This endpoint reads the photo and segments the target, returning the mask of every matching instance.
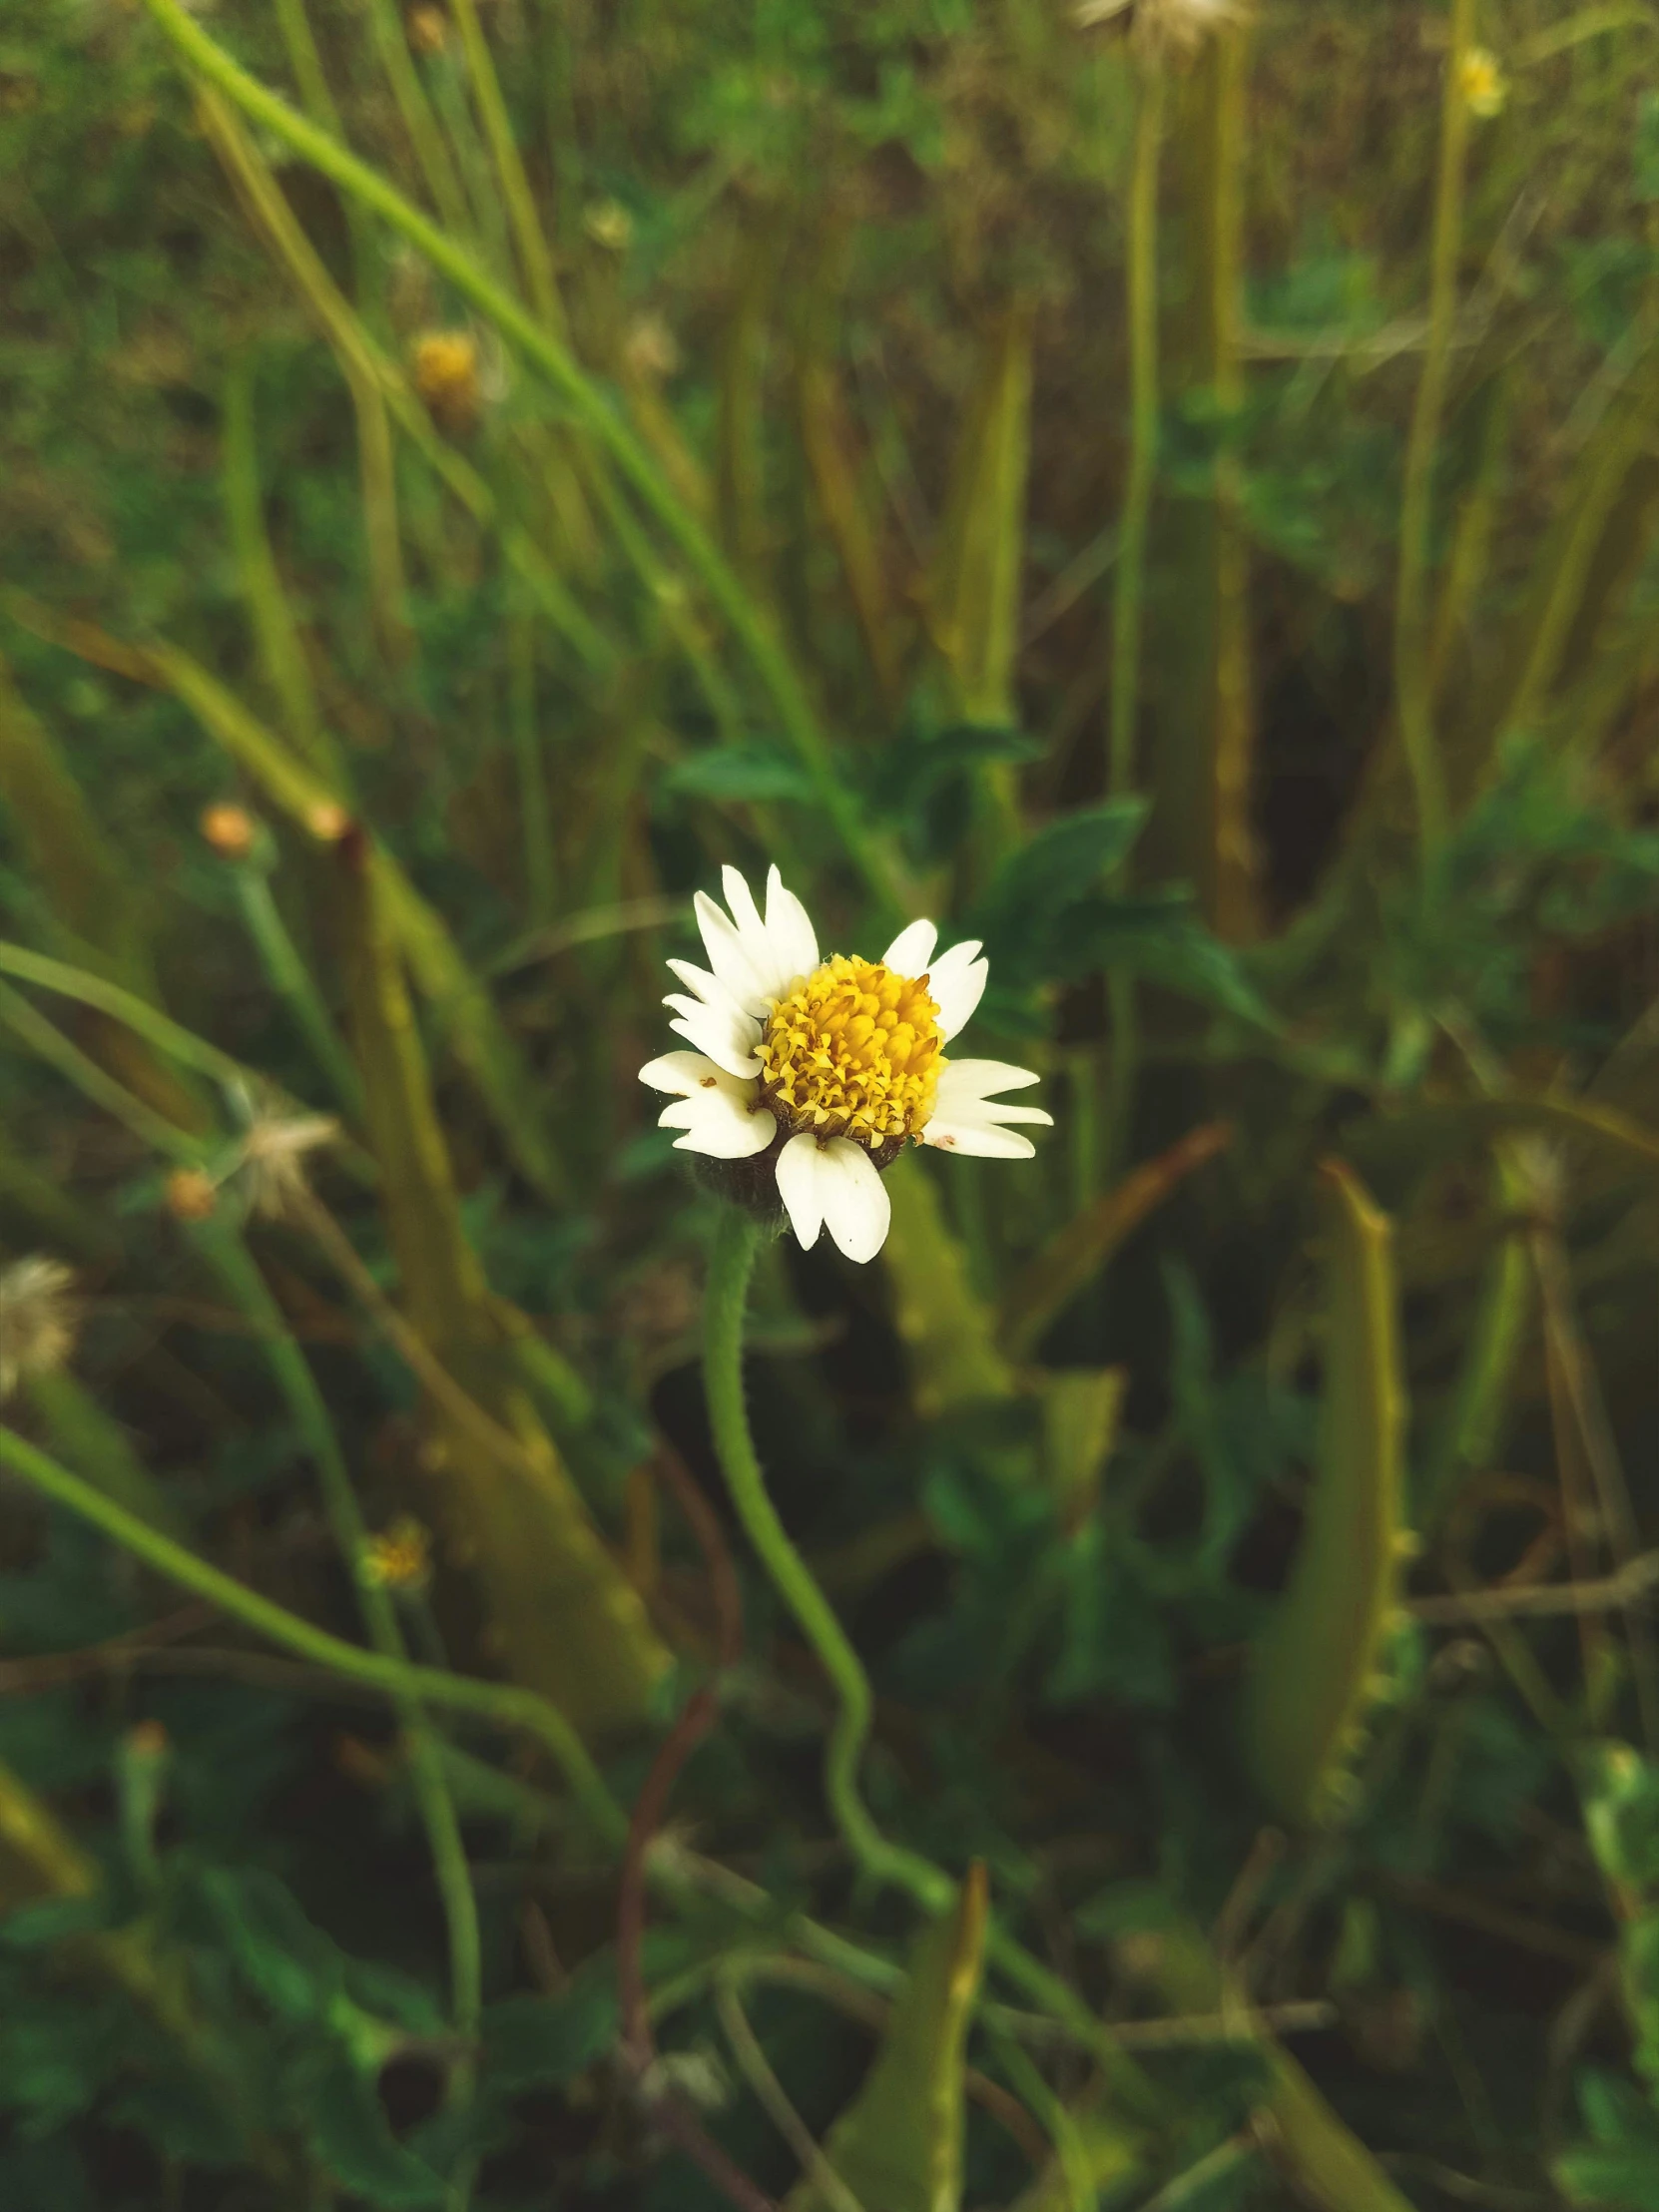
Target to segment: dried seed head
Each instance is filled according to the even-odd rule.
[[[646,314],[636,318],[628,330],[623,349],[624,364],[628,372],[643,382],[657,382],[673,374],[680,363],[679,349],[672,332],[660,315]]]
[[[74,1349],[79,1317],[77,1305],[71,1296],[73,1272],[55,1259],[33,1254],[0,1271],[0,1402],[10,1396],[22,1379],[61,1368]]]
[[[242,1167],[245,1188],[254,1213],[276,1219],[291,1211],[296,1201],[308,1192],[303,1156],[337,1139],[340,1124],[333,1117],[317,1115],[287,1115],[261,1112],[252,1120],[243,1144]]]
[[[243,807],[223,802],[206,808],[200,819],[200,828],[205,840],[217,851],[227,858],[243,858],[253,849],[258,831],[258,822]]]
[[[589,206],[584,212],[583,225],[586,234],[594,243],[611,252],[620,253],[626,250],[632,240],[634,228],[633,218],[622,204],[614,200],[606,200]]]
[[[1084,28],[1127,17],[1133,38],[1143,50],[1155,54],[1192,52],[1214,34],[1248,20],[1250,0],[1080,0],[1073,19]]]

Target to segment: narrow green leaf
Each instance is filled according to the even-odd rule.
[[[1324,1167],[1328,1232],[1328,1333],[1321,1448],[1303,1535],[1288,1587],[1256,1649],[1245,1705],[1245,1749],[1255,1780],[1280,1816],[1296,1823],[1316,1818],[1328,1800],[1351,1746],[1393,1597],[1401,1545],[1400,1502],[1404,1399],[1400,1370],[1390,1226],[1344,1163],[1329,1160]]]
[[[908,1980],[888,2022],[880,2049],[857,2096],[832,2126],[825,2146],[829,2162],[866,2212],[958,2212],[962,2187],[963,2067],[966,2033],[980,1978],[986,1929],[988,1889],[984,1867],[976,1861],[964,1880],[955,1907],[927,1929],[916,1945]],[[803,2181],[787,2200],[786,2212],[840,2212],[811,2180]]]

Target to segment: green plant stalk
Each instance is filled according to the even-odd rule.
[[[826,1790],[834,1820],[860,1868],[875,1881],[904,1888],[932,1915],[949,1906],[956,1886],[932,1864],[883,1838],[860,1798],[858,1770],[871,1722],[871,1693],[862,1665],[772,1504],[751,1435],[743,1394],[742,1356],[747,1291],[763,1232],[757,1220],[735,1206],[721,1208],[705,1295],[704,1380],[715,1445],[739,1518],[768,1572],[833,1682],[838,1706],[826,1757]]]
[[[500,203],[473,113],[466,100],[459,60],[445,46],[426,59],[422,71],[463,183],[471,216],[471,230],[480,255],[505,286],[513,283],[512,257]]]
[[[176,1505],[134,1449],[123,1427],[67,1366],[34,1371],[23,1383],[23,1391],[55,1448],[85,1467],[100,1489],[167,1534],[183,1536],[187,1529]]]
[[[1451,1508],[1464,1479],[1493,1465],[1521,1352],[1533,1317],[1532,1269],[1524,1234],[1518,1226],[1504,1228],[1499,1246],[1488,1262],[1464,1356],[1443,1420],[1425,1455],[1419,1513],[1425,1527],[1439,1522]],[[1514,1160],[1514,1146],[1500,1142],[1493,1150],[1494,1189],[1504,1213],[1520,1217],[1531,1201],[1530,1186]]]
[[[574,417],[609,455],[724,616],[772,698],[785,732],[812,778],[819,802],[866,886],[885,910],[902,905],[891,861],[877,846],[836,771],[830,748],[790,659],[763,613],[692,514],[686,509],[623,417],[581,370],[563,346],[479,269],[465,251],[402,197],[396,189],[248,74],[195,22],[180,0],[145,0],[155,21],[187,62],[252,117],[403,235],[508,341],[565,401]]]
[[[225,384],[223,483],[232,544],[266,674],[282,707],[287,733],[293,744],[327,774],[337,775],[339,763],[319,723],[314,688],[267,533],[259,473],[253,402],[254,360],[246,353],[234,362]]]
[[[555,857],[546,768],[536,714],[536,636],[533,622],[520,612],[509,623],[509,722],[517,772],[518,799],[521,814],[527,913],[532,926],[549,924],[554,916],[556,900]]]
[[[366,349],[355,341],[355,317],[348,322],[325,322],[325,331],[348,389],[356,419],[359,485],[362,504],[370,600],[381,645],[393,662],[405,659],[412,641],[405,612],[405,580],[397,510],[394,456],[384,401]],[[199,108],[211,139],[220,138],[212,93],[198,87]],[[314,135],[319,145],[337,147],[332,137],[294,115],[294,121]],[[278,101],[285,114],[294,114]]]
[[[1447,832],[1447,797],[1434,733],[1428,598],[1433,467],[1443,409],[1456,304],[1457,266],[1461,242],[1464,169],[1469,113],[1461,78],[1473,28],[1474,0],[1451,0],[1450,37],[1443,81],[1431,256],[1427,338],[1407,441],[1399,531],[1393,655],[1396,707],[1401,744],[1414,795],[1420,858],[1425,872],[1434,866]]]
[[[173,1020],[140,996],[91,972],[0,939],[0,972],[69,998],[114,1017],[171,1057],[222,1084],[245,1085],[252,1079],[252,1070]]]
[[[461,36],[472,92],[484,129],[512,229],[529,299],[538,317],[548,328],[563,333],[564,319],[555,281],[552,259],[514,138],[497,76],[473,0],[452,0],[452,11]]]
[[[341,356],[348,350],[377,380],[392,416],[426,463],[481,526],[497,531],[505,555],[532,589],[543,612],[590,670],[608,674],[619,658],[616,648],[582,609],[526,532],[501,517],[497,500],[480,473],[440,436],[399,368],[384,355],[326,272],[233,108],[204,88],[202,111],[220,156],[245,194],[270,243]]]
[[[204,1154],[202,1144],[107,1073],[20,994],[0,984],[0,1018],[32,1052],[71,1082],[85,1097],[123,1123],[144,1146],[186,1164],[198,1164]]]
[[[268,870],[257,857],[232,863],[238,896],[248,928],[272,987],[287,1006],[340,1107],[360,1124],[362,1109],[361,1088],[354,1065],[330,1017],[317,986],[287,931],[272,891]]]
[[[422,176],[446,228],[463,237],[469,228],[463,192],[408,48],[406,34],[392,0],[367,0],[377,50]]]
[[[533,1736],[546,1748],[581,1809],[601,1839],[619,1849],[627,1834],[627,1818],[575,1733],[557,1709],[533,1691],[397,1661],[346,1642],[261,1595],[139,1519],[9,1428],[0,1425],[0,1463],[49,1499],[83,1518],[166,1578],[189,1590],[260,1635],[319,1667],[379,1691],[395,1702],[400,1698],[449,1709]]]
[[[1110,797],[1125,796],[1134,788],[1137,767],[1135,753],[1146,550],[1158,442],[1158,180],[1163,138],[1164,76],[1157,62],[1150,62],[1143,73],[1137,110],[1129,196],[1127,290],[1129,332],[1130,428],[1129,464],[1120,526],[1113,603],[1113,655],[1109,709],[1106,789]]]
[[[743,1393],[742,1359],[746,1300],[763,1229],[738,1207],[721,1209],[705,1293],[704,1382],[715,1446],[740,1520],[769,1574],[830,1677],[838,1701],[826,1758],[826,1792],[835,1824],[860,1870],[873,1882],[900,1888],[935,1919],[951,1906],[959,1887],[941,1868],[881,1835],[861,1798],[857,1773],[871,1724],[872,1694],[860,1660],[772,1505],[751,1435]],[[1066,2023],[1098,2060],[1127,2107],[1148,2114],[1159,2100],[1136,2063],[1103,2029],[1081,1997],[992,1920],[986,1937],[988,1956],[1045,2010]]]
[[[1162,149],[1165,82],[1161,64],[1154,58],[1144,67],[1137,110],[1129,196],[1127,290],[1130,356],[1130,450],[1114,581],[1106,788],[1109,796],[1127,795],[1134,787],[1146,554],[1158,441],[1158,183]],[[1098,1165],[1109,1178],[1119,1171],[1128,1154],[1138,1058],[1138,1026],[1134,980],[1120,973],[1107,978],[1111,1045]]]
[[[382,1657],[404,1664],[408,1656],[392,1597],[366,1570],[368,1535],[332,1421],[314,1377],[241,1235],[213,1218],[197,1227],[193,1239],[242,1311],[257,1325],[268,1361],[314,1462],[331,1533],[351,1577],[368,1637]],[[476,1902],[454,1805],[431,1728],[419,1703],[400,1695],[396,1705],[408,1742],[410,1773],[431,1856],[448,1935],[452,2011],[457,2034],[470,2041],[476,2036],[482,2007],[481,1951]]]

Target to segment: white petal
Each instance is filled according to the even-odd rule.
[[[987,1123],[948,1120],[935,1115],[919,1134],[922,1144],[968,1156],[1011,1159],[1032,1157],[1035,1149],[1030,1140],[1014,1131]]]
[[[928,991],[939,1011],[940,1036],[947,1041],[964,1027],[979,1003],[988,975],[988,962],[976,956],[980,953],[980,940],[964,940],[933,961],[930,967]]]
[[[769,995],[764,989],[737,926],[714,900],[701,890],[694,897],[694,909],[712,969],[733,997],[749,1011],[759,1014],[766,1010]]]
[[[771,1114],[757,1105],[758,1091],[755,1084],[712,1069],[693,1092],[663,1109],[658,1126],[686,1131],[674,1147],[725,1160],[747,1158],[766,1149],[776,1136],[778,1125]]]
[[[754,974],[759,991],[768,1005],[784,995],[801,970],[795,965],[788,942],[774,941],[768,921],[764,921],[742,872],[729,865],[723,869],[723,883],[745,955]],[[771,888],[769,880],[769,913],[771,901]]]
[[[810,1250],[818,1239],[824,1218],[824,1201],[821,1183],[821,1153],[817,1139],[806,1133],[791,1139],[779,1153],[775,1169],[779,1193],[801,1248]]]
[[[969,1099],[982,1100],[996,1093],[1026,1087],[1041,1080],[1037,1072],[994,1060],[962,1059],[947,1061],[940,1072],[936,1096],[941,1108]]]
[[[842,1256],[860,1265],[873,1259],[886,1239],[890,1218],[890,1201],[879,1172],[867,1152],[853,1141],[833,1138],[821,1154],[820,1179],[825,1224]]]
[[[766,915],[767,932],[780,964],[782,987],[779,996],[796,980],[810,974],[820,963],[818,942],[810,916],[800,898],[784,885],[776,864],[769,870]]]
[[[688,961],[670,957],[666,963],[681,982],[700,999],[707,1003],[716,1004],[729,1002],[742,1008],[743,998],[717,975],[703,969]]]
[[[705,1077],[721,1074],[715,1063],[699,1053],[677,1050],[653,1060],[639,1071],[639,1080],[656,1090],[688,1096],[702,1085]]]
[[[908,924],[892,942],[882,956],[881,964],[893,973],[915,979],[926,973],[936,945],[938,932],[935,924],[924,918]]]
[[[672,994],[664,1000],[681,1018],[670,1022],[671,1029],[733,1076],[752,1077],[760,1073],[761,1065],[754,1048],[761,1034],[759,1022],[731,1002],[706,1004],[689,997]]]

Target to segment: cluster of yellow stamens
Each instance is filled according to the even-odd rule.
[[[775,1004],[758,1051],[762,1062],[761,1089],[768,1105],[792,1133],[808,1132],[825,1139],[845,1136],[875,1151],[918,1133],[931,1114],[942,1057],[937,1008],[926,989],[927,978],[910,979],[858,958],[837,954]]]

